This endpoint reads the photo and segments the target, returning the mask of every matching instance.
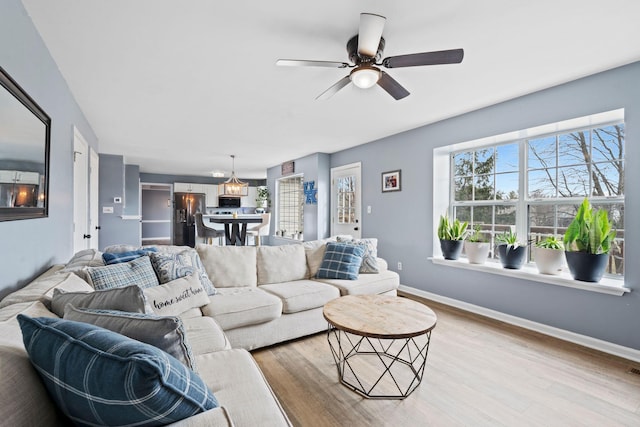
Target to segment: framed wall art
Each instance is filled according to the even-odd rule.
[[[396,170],[394,171],[382,172],[382,193],[386,192],[399,191],[401,190],[401,170]]]

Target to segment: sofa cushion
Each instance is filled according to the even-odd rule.
[[[197,252],[193,249],[189,249],[174,253],[150,253],[151,262],[161,284],[167,283],[187,275],[195,275],[198,279],[208,295],[214,295],[216,290],[209,277],[205,269]]]
[[[156,315],[171,316],[176,316],[188,310],[206,305],[210,300],[199,280],[195,275],[189,275],[155,287],[144,289],[144,294],[151,309]]]
[[[104,261],[106,265],[108,265],[131,261],[131,260],[147,255],[151,252],[155,252],[158,250],[154,247],[149,247],[149,248],[123,252],[117,253],[111,253],[105,252],[102,256]]]
[[[364,249],[360,246],[343,243],[338,243],[328,242],[322,263],[316,275],[317,278],[338,279],[357,280],[358,274],[364,253]]]
[[[277,318],[282,314],[282,301],[277,297],[256,287],[238,287],[236,288],[224,288],[218,289],[219,294],[212,298],[210,303],[201,309],[204,315],[214,318],[219,325],[225,330],[267,322]]]
[[[181,318],[186,332],[187,338],[192,350],[193,354],[196,355],[217,351],[230,349],[231,345],[222,329],[213,318],[206,316],[199,316],[201,317]]]
[[[257,252],[255,247],[247,246],[219,246],[198,244],[195,248],[199,254],[205,269],[207,273],[217,288],[226,287],[244,287],[257,285],[257,268],[256,264]]]
[[[228,410],[236,426],[255,426],[284,427],[292,425],[255,361],[248,351],[241,349],[232,349],[232,350],[210,353],[196,357],[198,365],[207,384],[214,392],[222,405]],[[221,365],[225,369],[220,369]]]
[[[78,308],[107,309],[118,310],[128,312],[146,313],[148,310],[145,297],[141,288],[136,285],[131,285],[120,288],[115,288],[90,292],[66,292],[59,289],[54,289],[51,304],[51,309],[57,316],[62,317],[64,314],[65,305],[71,304]]]
[[[304,247],[299,244],[288,244],[290,245],[268,246],[260,246],[257,250],[257,284],[261,285],[265,284],[287,282],[297,280],[301,280],[307,278],[307,265]]]
[[[63,268],[62,272],[75,272],[82,269],[86,267],[96,267],[105,265],[103,257],[102,258],[103,253],[95,249],[87,249],[76,252]]]
[[[276,296],[282,300],[283,304],[283,313],[289,314],[316,308],[321,307],[330,300],[340,297],[340,292],[337,287],[315,281],[307,280],[296,281],[270,284],[261,286],[260,288]]]
[[[171,355],[191,369],[196,370],[194,357],[186,335],[186,331],[180,318],[168,316],[164,317],[140,313],[131,313],[113,310],[79,309],[68,303],[64,311],[64,319],[87,323],[98,326],[161,349]]]
[[[217,400],[200,377],[176,359],[159,349],[96,326],[62,319],[32,318],[19,314],[18,318],[23,334],[24,342],[31,361],[40,375],[52,398],[63,412],[77,424],[118,425],[154,425],[176,421],[218,406]]]
[[[329,284],[338,288],[342,296],[346,295],[365,294],[380,294],[396,290],[399,285],[399,274],[390,270],[384,270],[377,274],[364,274],[359,276],[357,280],[323,279],[316,278],[314,280]]]
[[[148,256],[144,256],[128,262],[100,267],[88,267],[86,270],[90,283],[96,290],[100,290],[127,286],[133,284],[139,285],[142,289],[158,285],[159,283]]]
[[[315,277],[318,269],[322,263],[323,260],[327,242],[331,241],[335,241],[335,239],[329,238],[330,239],[325,239],[309,241],[305,241],[302,245],[305,250],[306,260],[307,258],[308,273],[308,277]]]
[[[358,273],[378,273],[379,269],[377,259],[377,238],[353,239],[346,239],[339,236],[338,242],[350,243],[362,246],[365,251],[363,256],[363,260]]]
[[[52,296],[55,289],[59,289],[71,291],[92,291],[93,289],[89,284],[73,273],[69,272],[63,273],[49,273],[52,271],[60,271],[52,268],[22,288],[6,296],[0,303],[0,308],[13,304],[23,302],[30,302],[40,300],[49,300]]]

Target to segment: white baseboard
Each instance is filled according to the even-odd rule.
[[[490,318],[537,332],[579,345],[640,363],[640,350],[634,349],[554,327],[514,316],[458,300],[410,287],[401,284],[398,290],[405,293],[437,302]]]

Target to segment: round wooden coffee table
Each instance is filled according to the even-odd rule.
[[[426,306],[415,301],[400,297],[377,295],[349,295],[332,300],[324,306],[323,315],[329,324],[328,335],[329,345],[337,368],[340,381],[346,386],[368,398],[387,399],[403,399],[413,392],[421,382],[424,372],[431,333],[436,324],[437,318],[434,312]]]

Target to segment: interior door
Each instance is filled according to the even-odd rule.
[[[77,129],[74,129],[73,158],[73,162],[74,214],[73,245],[74,249],[74,253],[89,248],[89,213],[88,185],[89,179],[88,175],[89,171],[89,157],[88,146],[82,136]]]
[[[361,238],[361,162],[351,164],[331,169],[331,235],[347,234],[357,238]]]
[[[89,233],[91,237],[89,240],[89,247],[97,250],[99,247],[99,201],[98,197],[99,187],[99,157],[96,151],[90,148],[89,169]]]

